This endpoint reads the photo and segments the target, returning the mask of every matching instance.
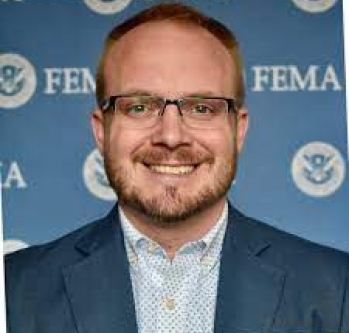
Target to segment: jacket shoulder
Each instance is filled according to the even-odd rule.
[[[309,257],[318,256],[336,262],[348,262],[349,258],[349,253],[317,243],[294,234],[292,234],[260,221],[252,218],[248,218],[251,228],[258,230],[259,234],[270,242],[280,255],[299,257],[301,255],[305,255],[305,258]]]
[[[58,270],[65,266],[73,264],[81,258],[83,253],[76,248],[76,244],[82,243],[85,239],[93,243],[94,240],[104,234],[112,234],[113,230],[110,216],[92,222],[53,241],[44,244],[32,246],[6,255],[4,260],[5,268],[5,274],[6,284],[11,281],[11,283],[17,283],[26,276],[31,275],[40,275],[43,271],[47,273],[51,271]]]
[[[263,262],[272,266],[280,269],[287,274],[288,278],[297,284],[310,289],[308,290],[332,290],[337,288],[341,288],[348,283],[349,275],[349,254],[345,252],[319,244],[281,230],[253,218],[247,217],[238,212],[239,227],[237,228],[242,230],[238,232],[242,235],[240,242],[254,244],[258,244],[258,246],[253,245],[254,249],[254,254]]]

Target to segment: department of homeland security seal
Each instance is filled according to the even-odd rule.
[[[132,0],[84,0],[84,1],[89,8],[96,12],[100,14],[113,14],[117,12],[119,12],[123,10],[130,4]]]
[[[310,13],[319,13],[324,12],[330,9],[336,4],[337,0],[292,0],[296,6],[302,10],[303,10]]]
[[[292,162],[292,177],[297,187],[303,192],[308,195],[316,197],[323,197],[331,195],[340,188],[345,178],[345,162],[339,151],[329,144],[322,142],[311,142],[300,148],[295,155]]]
[[[35,91],[37,82],[35,70],[31,63],[27,59],[17,54],[7,53],[0,55],[0,108],[16,108],[26,103],[31,98]]]
[[[114,191],[110,186],[105,171],[102,157],[97,148],[88,155],[85,161],[83,169],[83,178],[86,186],[91,193],[92,194],[100,199],[108,201],[114,201],[117,199],[116,195]]]

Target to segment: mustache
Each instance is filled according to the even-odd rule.
[[[197,165],[205,162],[212,164],[215,158],[210,153],[206,152],[201,152],[195,151],[191,148],[187,147],[180,147],[174,150],[170,150],[166,148],[162,147],[154,147],[152,148],[145,148],[138,151],[134,154],[133,161],[137,163],[142,163],[147,165],[162,164],[167,161],[175,161],[182,164],[189,165]]]

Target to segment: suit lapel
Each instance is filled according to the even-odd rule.
[[[217,301],[215,325],[215,333],[235,332],[256,333],[268,332],[272,324],[282,292],[285,274],[280,270],[265,263],[257,255],[271,245],[266,240],[260,239],[260,235],[248,219],[230,207],[229,210],[229,221],[223,247],[221,262]]]
[[[76,247],[84,256],[83,259],[76,264],[65,268],[63,272],[66,288],[77,327],[79,333],[94,333],[98,332],[109,333],[136,333],[137,329],[132,290],[127,259],[124,247],[123,238],[116,207],[107,218],[97,223],[96,227],[89,234],[79,241]]]

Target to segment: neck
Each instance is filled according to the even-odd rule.
[[[180,220],[168,223],[161,223],[152,220],[147,216],[140,213],[123,203],[119,203],[119,204],[128,220],[133,224],[135,228],[150,239],[157,243],[166,251],[167,255],[170,259],[174,258],[177,251],[184,245],[190,242],[201,239],[218,221],[223,211],[226,199],[227,198],[222,198],[221,200],[197,214],[185,220]]]

